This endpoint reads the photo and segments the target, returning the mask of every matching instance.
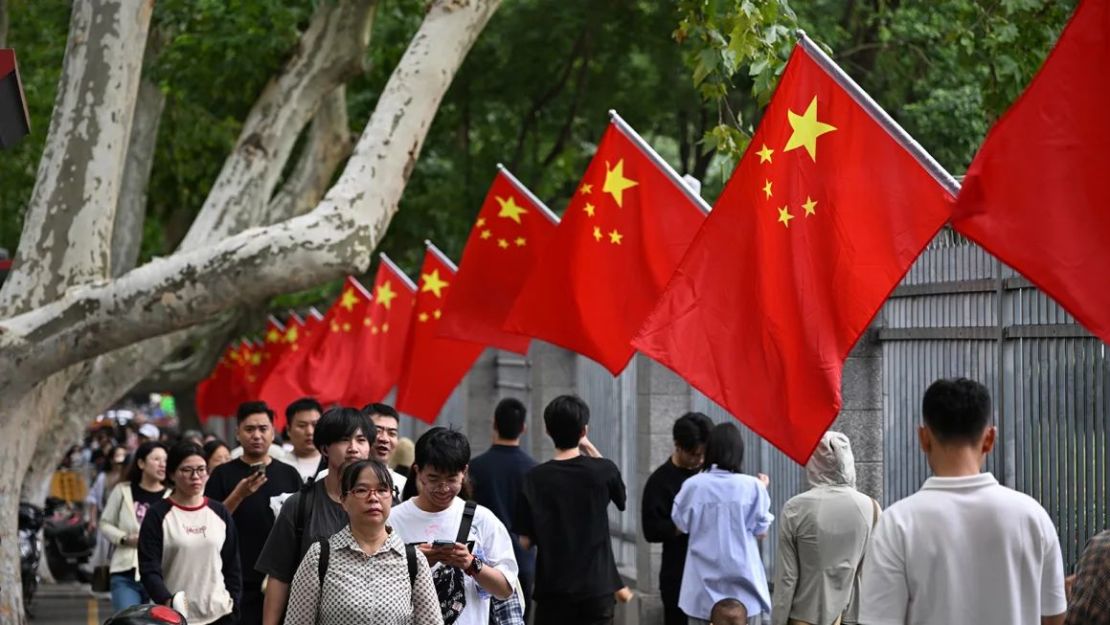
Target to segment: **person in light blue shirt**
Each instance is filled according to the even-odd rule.
[[[734,424],[726,423],[714,427],[707,442],[703,472],[684,481],[673,505],[672,518],[679,531],[690,535],[678,606],[691,618],[691,625],[708,623],[713,606],[722,599],[736,599],[743,603],[749,615],[753,617],[772,609],[766,574],[759,553],[758,540],[765,537],[774,518],[770,511],[770,499],[767,489],[769,478],[761,474],[757,477],[740,473],[745,448],[740,432]]]

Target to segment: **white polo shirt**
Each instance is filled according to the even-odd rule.
[[[881,517],[873,535],[863,570],[859,622],[864,625],[1039,625],[1041,617],[1062,614],[1066,609],[1062,558],[1056,529],[1045,511],[1036,500],[999,484],[992,474],[984,473],[973,476],[953,478],[929,477],[917,493],[892,505]]]

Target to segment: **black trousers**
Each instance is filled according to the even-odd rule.
[[[586,598],[571,598],[567,597],[542,599],[535,602],[535,625],[609,625],[613,622],[615,606],[615,597],[611,594]]]
[[[240,605],[240,621],[241,625],[261,625],[263,608],[264,596],[260,589],[252,588],[253,584],[247,582],[243,590]]]
[[[677,606],[677,602],[674,604],[669,604],[664,601],[664,625],[688,625],[688,616]]]

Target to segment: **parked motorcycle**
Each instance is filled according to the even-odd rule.
[[[95,536],[89,529],[80,509],[60,499],[48,498],[46,504],[46,519],[43,527],[46,560],[51,573],[57,581],[66,581],[74,579],[82,583],[88,583],[91,577],[80,565],[87,563],[95,545]]]
[[[42,509],[32,504],[23,501],[19,505],[18,520],[18,543],[20,558],[21,582],[24,607],[26,612],[30,616],[32,603],[39,581],[37,573],[41,556],[41,547],[39,539],[39,532],[44,526],[44,514]]]

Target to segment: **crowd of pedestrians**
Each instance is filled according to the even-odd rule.
[[[149,602],[172,605],[193,624],[307,625],[328,623],[501,625],[608,624],[630,593],[616,568],[609,523],[610,505],[623,512],[628,496],[622,473],[589,440],[590,409],[580,398],[565,394],[546,405],[542,424],[555,449],[551,459],[537,463],[520,445],[528,420],[525,405],[513,398],[501,400],[492,416],[492,446],[473,458],[468,437],[450,428],[432,427],[414,442],[399,438],[400,416],[387,404],[325,409],[309,397],[286,406],[285,446],[275,442],[274,411],[263,402],[245,402],[237,411],[236,446],[192,431],[173,437],[148,424],[135,429],[131,448],[118,438],[95,435],[91,457],[99,468],[86,501],[108,557],[113,609]],[[643,538],[663,545],[658,580],[664,625],[745,624],[766,618],[775,625],[1110,624],[1110,531],[1092,538],[1072,577],[1065,579],[1057,530],[1037,501],[1000,485],[983,467],[996,439],[987,389],[974,381],[960,379],[935,382],[923,395],[920,447],[933,473],[917,493],[882,510],[878,502],[858,490],[850,439],[832,430],[821,439],[805,469],[810,488],[786,502],[771,502],[768,475],[744,473],[744,442],[735,424],[714,424],[700,412],[681,415],[673,425],[673,453],[648,477],[640,500]],[[777,554],[769,580],[760,549],[773,527],[777,527]]]

